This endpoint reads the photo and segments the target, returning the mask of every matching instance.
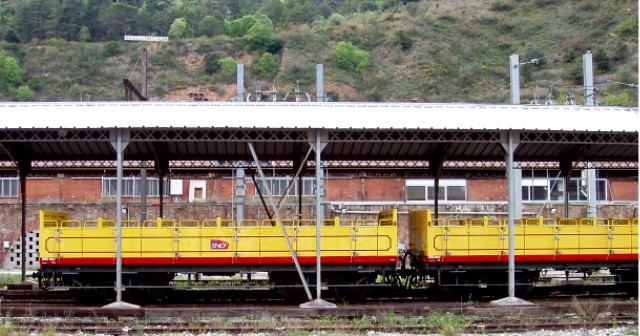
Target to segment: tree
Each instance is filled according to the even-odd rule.
[[[205,73],[209,74],[209,75],[220,69],[220,65],[219,62],[221,58],[220,54],[216,52],[210,52],[212,53],[207,53],[204,58],[204,65]]]
[[[20,1],[16,9],[16,13],[14,22],[18,33],[21,36],[23,41],[29,41],[34,38],[41,39],[49,37],[57,31],[57,25],[58,17],[56,11],[58,7],[54,0],[28,0],[24,1]]]
[[[99,18],[102,11],[109,7],[110,2],[102,0],[85,0],[85,4],[83,12],[83,22],[88,28],[92,37],[99,40],[106,35]]]
[[[249,50],[255,50],[265,52],[275,53],[279,52],[282,48],[283,44],[279,37],[271,33],[271,27],[267,26],[263,24],[256,24],[245,34],[245,39],[247,42]]]
[[[173,40],[176,39],[188,38],[193,35],[193,31],[188,27],[187,22],[185,18],[176,18],[171,25],[169,32],[169,38]]]
[[[79,33],[82,27],[87,27],[82,25],[83,18],[82,16],[84,4],[84,0],[63,0],[61,7],[61,12],[59,24],[59,36],[67,40],[74,40],[80,38]]]
[[[239,19],[234,20],[226,24],[226,29],[230,37],[243,37],[249,30],[251,28],[256,24],[257,20],[254,16],[248,15],[250,16],[245,16]]]
[[[261,10],[261,12],[265,14],[274,24],[278,25],[282,17],[284,10],[284,6],[280,0],[270,0],[265,4]]]
[[[100,17],[100,21],[105,27],[108,35],[115,35],[115,37],[122,37],[130,30],[129,28],[137,21],[138,9],[130,5],[120,2],[116,2],[101,12]]]
[[[217,35],[221,35],[225,33],[225,29],[224,20],[221,13],[218,12],[213,15],[207,16],[203,18],[199,25],[199,31],[201,35],[212,37]]]
[[[282,23],[307,23],[313,21],[318,15],[318,8],[315,3],[311,0],[286,0],[285,7],[282,16]]]
[[[89,30],[87,26],[83,26],[80,30],[78,36],[78,40],[81,42],[87,42],[91,40],[91,35]]]
[[[277,74],[279,66],[275,58],[272,54],[268,53],[264,53],[262,57],[258,61],[257,69],[259,74],[262,78],[273,78]]]
[[[339,67],[345,70],[360,73],[366,68],[370,66],[369,56],[368,52],[361,50],[356,47],[350,42],[341,41],[337,43],[336,48],[336,60]]]

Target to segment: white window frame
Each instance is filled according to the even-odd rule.
[[[15,198],[19,196],[19,178],[0,178],[0,198]]]
[[[273,177],[265,177],[266,181],[269,185],[271,196],[298,196],[298,178],[295,179],[294,185],[286,195],[283,195],[290,183],[293,177],[287,176],[277,176]],[[303,196],[315,196],[315,177],[302,177],[303,189]],[[268,196],[267,191],[263,187],[263,183],[261,179],[256,179],[257,184],[255,194],[258,195],[258,188],[263,196]]]
[[[547,202],[552,203],[564,203],[565,187],[565,180],[561,177],[541,177],[539,178],[522,178],[522,188],[528,187],[531,195],[532,188],[534,187],[544,186],[547,192],[546,197],[544,200],[537,199],[533,200],[522,195],[522,201],[529,203],[543,203]],[[570,178],[569,202],[582,203],[587,202],[587,196],[584,192],[586,184],[586,179],[578,177]],[[596,178],[597,187],[596,190],[597,195],[596,202],[608,202],[608,182],[606,178]],[[580,188],[580,192],[576,193],[578,187]],[[555,193],[550,192],[554,189]]]
[[[441,189],[440,196],[438,203],[463,203],[468,201],[468,191],[466,179],[441,179],[439,182],[439,188]],[[435,199],[430,195],[429,188],[433,189],[435,186],[435,180],[431,179],[409,179],[405,181],[405,201],[408,203],[434,203]],[[425,199],[409,199],[408,192],[409,187],[424,187],[424,191]],[[459,187],[463,188],[464,198],[463,200],[456,199],[452,199],[451,192],[452,194],[452,188],[457,188]]]
[[[123,177],[122,180],[123,185],[122,188],[122,197],[130,197],[132,198],[141,196],[140,185],[141,178],[137,177]],[[117,185],[117,178],[113,177],[102,177],[101,186],[101,193],[102,197],[116,197],[117,193],[116,189]],[[147,178],[147,197],[159,197],[159,178]],[[164,196],[168,196],[169,183],[164,183]]]

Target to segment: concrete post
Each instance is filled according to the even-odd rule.
[[[583,78],[584,90],[585,104],[589,106],[594,106],[596,102],[595,99],[594,81],[593,74],[593,70],[592,55],[589,50],[587,53],[583,55]]]
[[[520,105],[520,87],[519,70],[520,66],[519,61],[519,55],[514,54],[510,56],[510,78],[511,86],[510,84],[511,94],[511,104],[516,105]]]
[[[244,100],[244,65],[242,64],[237,64],[237,89],[236,102],[243,102]]]
[[[323,64],[317,64],[316,67],[316,84],[317,98],[317,102],[323,102],[325,101],[324,92],[324,81]]]

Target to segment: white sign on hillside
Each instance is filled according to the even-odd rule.
[[[129,35],[125,35],[124,40],[127,41],[135,41],[156,42],[165,42],[169,40],[168,37],[164,36],[149,36]]]

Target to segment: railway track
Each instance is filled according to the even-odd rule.
[[[464,333],[477,334],[507,332],[520,332],[538,330],[586,330],[616,328],[626,328],[630,330],[637,327],[637,316],[620,313],[613,313],[594,319],[587,319],[587,316],[538,314],[514,315],[466,315],[447,312],[432,313],[422,316],[415,316],[398,314],[393,311],[377,315],[364,315],[357,317],[336,315],[319,318],[295,318],[271,315],[261,310],[260,317],[253,315],[232,318],[183,316],[178,318],[156,317],[149,317],[142,319],[125,318],[115,319],[99,317],[79,318],[29,318],[15,319],[3,318],[4,329],[15,333],[58,334],[74,334],[80,332],[87,334],[125,335],[136,334],[161,335],[174,333],[197,334],[216,332],[227,334],[248,334],[253,333],[270,335],[295,334],[303,331],[339,335],[362,335],[373,332],[420,334],[442,334],[446,329],[449,334]]]
[[[137,334],[160,335],[172,333],[197,334],[216,332],[231,334],[261,333],[267,335],[295,334],[299,331],[323,332],[327,334],[363,335],[369,332],[385,332],[403,334],[443,334],[445,329],[461,333],[475,334],[540,330],[585,330],[621,327],[636,330],[638,319],[638,306],[635,300],[610,294],[606,295],[560,295],[541,297],[531,300],[536,305],[524,307],[496,307],[485,301],[463,301],[451,302],[421,298],[395,298],[387,297],[372,299],[356,304],[339,304],[338,309],[320,310],[301,309],[297,305],[271,298],[266,293],[262,299],[241,300],[237,297],[232,299],[233,291],[225,292],[217,291],[217,300],[188,297],[169,303],[142,306],[138,309],[109,309],[102,306],[88,306],[79,304],[66,291],[0,291],[0,328],[19,334],[72,334],[77,333],[118,335]]]

